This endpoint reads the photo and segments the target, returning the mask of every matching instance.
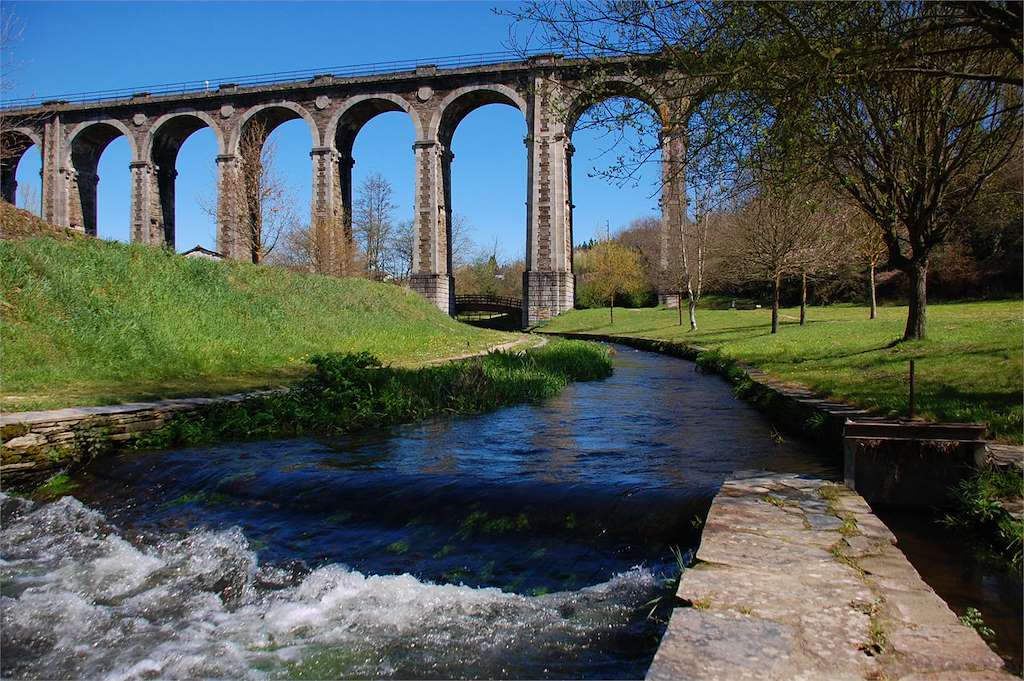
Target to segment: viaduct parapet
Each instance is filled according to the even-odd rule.
[[[411,287],[447,313],[455,312],[451,243],[451,139],[461,119],[478,107],[499,102],[522,112],[527,125],[526,267],[523,300],[524,324],[532,324],[574,307],[572,196],[572,132],[582,112],[602,99],[625,95],[646,101],[662,118],[662,268],[667,268],[670,237],[679,231],[685,212],[684,164],[685,129],[675,130],[672,103],[659,100],[627,64],[609,59],[601,63],[600,97],[596,97],[590,61],[565,59],[557,55],[542,55],[519,61],[451,68],[423,65],[405,71],[354,77],[323,75],[296,81],[247,86],[220,83],[212,90],[175,94],[138,93],[118,99],[77,103],[58,101],[4,111],[0,184],[4,200],[14,203],[17,165],[25,151],[34,144],[40,149],[42,160],[42,217],[50,223],[96,235],[97,165],[104,148],[117,137],[126,136],[131,149],[131,240],[151,244],[174,244],[176,159],[183,142],[195,131],[209,127],[216,137],[218,190],[217,248],[228,257],[242,259],[250,256],[238,235],[244,218],[225,190],[240,174],[239,147],[248,125],[259,124],[266,135],[286,120],[304,119],[312,136],[312,222],[331,225],[351,241],[353,143],[362,126],[382,112],[399,111],[409,115],[416,133],[412,153],[415,166],[414,241]]]

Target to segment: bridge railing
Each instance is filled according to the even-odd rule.
[[[542,50],[527,50],[522,52],[500,51],[411,60],[385,61],[351,65],[276,72],[255,75],[186,81],[153,85],[35,97],[7,98],[0,100],[0,109],[24,108],[53,103],[80,103],[111,100],[153,95],[181,95],[216,91],[227,86],[254,86],[306,81],[321,77],[345,78],[414,71],[419,67],[430,66],[447,69],[508,63],[543,54],[552,54],[552,49]],[[611,51],[572,54],[569,58],[617,57],[620,53]]]
[[[491,311],[506,310],[510,312],[517,312],[522,310],[522,300],[517,298],[480,294],[470,294],[468,295],[457,295],[455,299],[455,304],[456,312],[463,311],[482,310]]]

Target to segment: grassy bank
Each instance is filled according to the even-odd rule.
[[[186,395],[216,394],[284,384],[308,372],[307,360],[312,354],[370,351],[386,363],[414,365],[435,359],[478,351],[513,338],[510,334],[466,326],[448,318],[421,297],[392,285],[289,272],[279,268],[185,258],[157,248],[88,239],[70,240],[34,239],[0,242],[0,320],[3,324],[2,409],[9,411],[103,404]]]
[[[620,335],[669,340],[720,350],[723,354],[760,368],[780,378],[804,384],[822,393],[889,415],[905,414],[908,402],[907,375],[909,358],[916,359],[918,415],[932,420],[986,423],[991,437],[1010,442],[1022,442],[1024,343],[1022,339],[1022,302],[1010,301],[929,305],[929,340],[899,344],[906,318],[906,307],[880,307],[878,320],[868,320],[867,309],[853,305],[810,309],[808,325],[799,327],[797,309],[784,309],[780,333],[771,335],[769,310],[698,310],[699,331],[691,332],[687,326],[679,327],[676,309],[616,309],[614,326],[608,324],[608,310],[574,310],[543,325],[543,331]]]
[[[251,399],[244,402],[219,405],[200,414],[183,415],[135,442],[138,448],[162,448],[192,445],[215,441],[350,432],[421,420],[437,416],[474,414],[517,403],[538,402],[555,395],[571,381],[600,379],[613,371],[608,350],[600,345],[576,341],[556,341],[527,352],[493,352],[481,357],[427,367],[413,368],[382,367],[380,361],[368,353],[318,356],[312,358],[313,371],[288,392]]]

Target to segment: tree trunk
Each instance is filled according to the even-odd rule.
[[[926,296],[928,263],[924,262],[912,262],[905,271],[910,279],[910,297],[907,322],[903,340],[924,340],[926,335],[927,301]]]
[[[807,274],[802,272],[801,292],[800,315],[800,325],[805,326],[806,316],[807,286]]]
[[[695,313],[697,305],[696,301],[691,297],[688,304],[689,316],[690,328],[693,332],[697,330],[697,323]]]
[[[876,290],[875,275],[875,266],[872,262],[869,269],[869,285],[870,307],[870,314],[869,319],[876,319],[877,315]]]
[[[773,280],[773,294],[771,316],[771,333],[775,335],[778,331],[779,323],[779,303],[780,275],[777,274]]]
[[[614,306],[614,292],[610,297],[609,311],[610,317],[610,325],[614,325],[614,316],[613,312]]]
[[[678,323],[679,327],[683,325],[683,317],[681,304],[682,296],[682,291],[677,292]]]

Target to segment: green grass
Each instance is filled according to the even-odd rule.
[[[88,239],[65,241],[36,239],[0,242],[0,317],[3,341],[1,407],[8,411],[104,404],[187,395],[217,394],[285,384],[309,372],[307,358],[315,353],[371,351],[387,364],[415,365],[443,357],[477,351],[514,338],[511,334],[474,328],[453,321],[417,295],[392,285],[289,272],[281,268],[183,258],[161,249]]]
[[[1021,300],[929,305],[929,339],[899,344],[906,318],[906,307],[881,307],[878,319],[869,321],[866,308],[852,305],[810,308],[808,324],[801,328],[797,322],[798,309],[783,309],[780,333],[770,335],[770,310],[698,309],[698,332],[679,325],[676,309],[615,309],[615,325],[608,325],[608,310],[574,310],[544,324],[542,331],[623,335],[668,340],[705,347],[842,400],[892,416],[905,414],[908,404],[907,376],[909,359],[916,359],[918,415],[931,420],[985,423],[990,436],[1003,441],[1022,442],[1024,348]]]

